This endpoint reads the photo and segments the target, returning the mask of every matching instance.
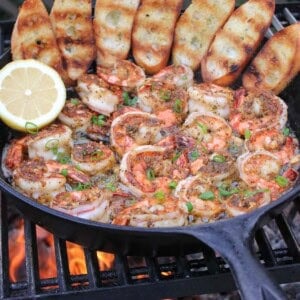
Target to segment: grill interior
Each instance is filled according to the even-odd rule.
[[[40,279],[39,272],[38,245],[36,230],[36,225],[16,211],[6,195],[2,193],[0,201],[1,214],[0,223],[0,249],[1,253],[0,268],[0,299],[31,299],[35,297],[45,299],[65,296],[69,299],[80,299],[84,297],[92,299],[132,299],[136,298],[150,299],[177,298],[188,296],[217,293],[227,293],[236,290],[234,281],[229,268],[225,261],[209,247],[202,247],[198,252],[186,256],[174,257],[127,257],[116,254],[113,266],[108,270],[101,270],[97,258],[97,252],[83,248],[87,273],[82,275],[70,275],[66,241],[54,236],[55,259],[57,274],[55,278]],[[300,282],[300,225],[300,199],[296,198],[282,213],[274,216],[267,225],[257,230],[253,246],[260,261],[268,270],[277,283],[283,284]],[[11,221],[16,218],[24,220],[25,258],[23,274],[23,281],[12,282],[9,277],[9,230],[11,230]],[[300,4],[295,3],[286,5],[277,5],[276,14],[266,35],[267,39],[276,31],[300,19]],[[0,54],[9,47],[9,40],[13,22],[0,22]],[[292,297],[296,298],[297,288]],[[285,292],[290,293],[287,287]]]

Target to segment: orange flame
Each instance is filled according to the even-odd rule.
[[[25,263],[25,251],[24,228],[24,224],[22,220],[18,223],[15,229],[9,231],[9,275],[12,282],[18,282],[16,281],[26,280]],[[44,229],[36,225],[36,232],[38,251],[39,273],[40,279],[55,278],[57,274],[54,241],[53,235]],[[87,274],[87,270],[85,256],[83,248],[76,244],[69,242],[66,243],[70,275],[80,275]],[[98,251],[97,255],[99,267],[100,270],[107,270],[113,267],[114,255],[112,254]]]

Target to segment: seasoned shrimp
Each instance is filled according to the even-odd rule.
[[[170,183],[174,180],[179,180],[185,178],[190,172],[187,158],[186,158],[184,153],[178,155],[168,147],[155,146],[149,145],[143,145],[135,148],[125,153],[120,164],[120,179],[135,196],[151,195],[158,191],[163,192],[167,194],[171,192]]]
[[[149,198],[141,201],[125,209],[118,214],[113,220],[112,224],[129,226],[146,227],[164,227],[181,226],[186,225],[187,221],[187,210],[184,206],[179,200],[172,198],[169,196],[164,198]]]
[[[265,150],[270,152],[281,160],[282,164],[288,163],[291,159],[296,153],[297,147],[297,143],[296,139],[292,138],[291,136],[287,136],[281,131],[272,127],[271,129],[266,129],[254,132],[251,136],[246,142],[246,146],[249,151]]]
[[[192,222],[202,222],[208,220],[215,220],[220,214],[224,212],[224,208],[219,198],[219,192],[216,186],[213,185],[208,181],[198,176],[192,176],[180,181],[177,186],[175,192],[175,196],[179,198],[182,201],[184,201],[189,212],[196,219]]]
[[[266,91],[260,91],[256,92],[252,91],[246,92],[245,89],[241,89],[236,92],[234,107],[230,115],[230,124],[235,131],[242,135],[248,132],[252,133],[257,130],[272,128],[281,129],[285,126],[287,119],[287,106],[283,100],[270,92]]]
[[[99,142],[88,141],[88,142],[81,143],[75,144],[72,150],[71,159],[72,163],[78,167],[82,171],[90,175],[94,175],[105,172],[113,167],[115,163],[115,159],[114,154],[111,149],[107,146]]]
[[[66,103],[63,109],[58,116],[58,119],[64,124],[71,128],[75,133],[78,132],[82,132],[86,130],[90,123],[91,118],[94,114],[91,110],[78,99],[77,98],[73,98],[66,102]]]
[[[176,124],[180,124],[184,119],[187,113],[188,108],[187,105],[188,95],[186,91],[182,88],[175,87],[176,85],[164,82],[156,81],[150,78],[146,83],[139,88],[137,92],[138,96],[137,104],[140,109],[146,112],[156,114],[160,119],[164,120],[166,126],[170,126]]]
[[[163,137],[161,129],[162,129],[163,121],[161,120],[155,115],[144,112],[138,111],[132,111],[123,114],[114,119],[111,126],[110,133],[111,144],[119,155],[122,156],[126,152],[136,147],[141,145],[154,144],[161,140]]]
[[[117,95],[108,88],[104,87],[100,79],[97,75],[91,74],[85,74],[78,79],[77,84],[76,90],[81,99],[83,103],[87,105],[91,110],[107,116],[108,116],[117,109],[117,106],[120,101],[119,95]]]
[[[73,145],[72,134],[72,130],[68,126],[61,124],[51,124],[51,125],[43,129],[37,134],[31,136],[27,143],[28,149],[28,155],[30,159],[39,158],[43,158],[46,160],[55,160],[59,158],[62,154],[69,155],[71,151]]]
[[[59,193],[65,191],[65,186],[68,177],[73,182],[79,182],[84,183],[89,182],[89,177],[80,171],[70,165],[60,164],[55,161],[45,161],[41,159],[37,159],[33,160],[27,160],[22,162],[13,172],[13,185],[25,194],[30,197],[37,200],[41,198],[45,201],[49,201]]]
[[[227,148],[231,138],[232,134],[232,130],[228,123],[222,118],[216,115],[209,113],[204,114],[195,112],[189,115],[184,123],[182,127],[182,133],[196,140],[200,143],[209,151],[217,151],[222,150]]]
[[[190,113],[194,112],[205,113],[213,113],[223,118],[228,119],[229,117],[230,111],[233,105],[234,99],[234,94],[233,90],[227,87],[223,87],[210,83],[202,83],[198,84],[195,84],[188,88],[189,99],[188,104]]]
[[[105,68],[100,66],[97,67],[97,73],[102,79],[111,84],[127,88],[131,90],[142,85],[145,81],[146,77],[145,73],[143,69],[132,62],[128,60],[120,60],[115,63],[113,67],[109,68]]]
[[[264,150],[260,150],[252,153],[246,153],[237,158],[237,165],[241,179],[251,187],[255,187],[259,189],[269,189],[271,194],[271,199],[274,200],[278,198],[283,192],[290,188],[297,177],[297,172],[290,168],[284,171],[282,162],[276,156],[271,153]]]
[[[68,214],[82,218],[96,221],[105,222],[109,222],[109,211],[108,209],[109,205],[109,201],[103,196],[101,191],[98,187],[94,187],[81,190],[65,191],[57,194],[51,202],[50,207]]]
[[[160,81],[172,84],[174,84],[178,87],[186,89],[192,85],[193,81],[194,74],[191,68],[182,64],[180,65],[171,65],[164,68],[152,77],[154,81],[155,80]]]

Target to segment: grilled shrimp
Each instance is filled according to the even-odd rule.
[[[273,128],[277,129],[281,129],[285,126],[287,119],[287,106],[283,100],[270,92],[265,91],[253,92],[247,92],[243,89],[236,91],[234,107],[230,115],[230,124],[235,131],[244,136],[247,131],[251,133],[257,130]]]
[[[96,187],[91,187],[93,188],[89,188],[77,191],[64,191],[56,195],[50,203],[50,207],[68,214],[78,217],[91,220],[102,222],[109,222],[109,202],[102,194],[100,189]]]
[[[198,176],[192,176],[180,181],[177,186],[175,192],[175,196],[181,200],[185,202],[187,208],[190,214],[197,219],[192,221],[200,222],[204,219],[212,220],[216,218],[223,212],[224,212],[224,208],[219,198],[219,193],[217,187],[213,185],[208,181]]]
[[[73,182],[82,183],[89,182],[89,177],[74,167],[70,165],[61,164],[55,161],[49,160],[48,162],[41,159],[35,159],[33,160],[24,160],[13,172],[13,185],[18,189],[28,196],[36,200],[43,199],[42,201],[49,201],[59,193],[65,191],[65,185],[68,178]]]
[[[187,210],[182,202],[169,196],[163,199],[157,198],[148,198],[137,203],[127,208],[120,212],[113,220],[112,224],[129,226],[146,227],[164,227],[181,226],[186,225],[187,217]]]
[[[66,102],[66,103],[63,109],[58,116],[58,119],[64,124],[71,128],[75,133],[77,132],[81,132],[86,131],[86,130],[90,123],[90,121],[93,115],[96,115],[91,110],[78,99],[77,98],[73,98]]]
[[[187,113],[188,108],[187,104],[188,96],[187,92],[182,88],[175,87],[176,85],[164,82],[156,81],[150,78],[146,83],[139,88],[137,92],[138,98],[137,104],[140,109],[146,112],[156,114],[160,119],[164,120],[166,126],[172,126],[170,125],[180,124],[184,119]]]
[[[128,60],[120,60],[115,63],[113,67],[109,68],[105,68],[100,66],[97,67],[97,73],[102,79],[111,84],[127,88],[131,90],[140,86],[144,83],[146,77],[145,73],[143,69],[132,62]]]
[[[217,151],[226,149],[228,147],[232,134],[232,130],[228,123],[222,118],[216,115],[209,113],[203,114],[195,112],[189,115],[184,123],[182,127],[182,133],[196,140],[200,143],[209,151]]]
[[[90,175],[94,175],[105,172],[114,166],[115,160],[114,154],[111,149],[107,146],[102,144],[103,143],[90,141],[87,142],[75,144],[72,150],[71,159],[72,163],[78,167],[82,171]]]
[[[195,112],[204,113],[213,113],[223,118],[228,119],[230,111],[233,105],[234,99],[234,94],[233,90],[227,87],[223,87],[210,83],[202,83],[198,84],[195,84],[188,88],[189,102],[188,100],[189,110],[190,113]]]
[[[114,119],[111,126],[110,133],[111,144],[119,155],[123,156],[124,153],[136,147],[141,145],[154,144],[161,140],[163,136],[161,132],[163,121],[161,120],[155,115],[144,112],[138,111],[132,111],[123,114]]]
[[[183,153],[176,157],[176,153],[169,148],[160,146],[144,145],[135,148],[125,153],[120,164],[120,179],[128,188],[132,194],[136,196],[151,195],[157,192],[162,192],[166,194],[171,193],[170,184],[173,180],[179,180],[185,178],[188,174],[190,172],[188,162]]]
[[[193,80],[194,74],[191,68],[182,64],[180,65],[171,65],[164,68],[152,77],[154,81],[155,80],[165,82],[170,84],[174,84],[178,87],[187,89],[189,87],[193,84]]]
[[[251,136],[246,142],[246,146],[249,151],[265,150],[270,152],[278,158],[280,159],[282,164],[288,163],[291,159],[296,153],[297,147],[297,143],[296,139],[292,138],[291,136],[287,136],[281,131],[272,127],[271,129],[266,129],[254,132]]]
[[[296,171],[290,168],[284,171],[283,165],[281,161],[276,156],[269,152],[264,150],[260,150],[252,153],[246,153],[237,158],[237,165],[241,179],[251,187],[255,187],[259,189],[266,189],[270,190],[272,200],[277,199],[281,194],[292,186],[292,184],[296,179],[298,175]]]
[[[83,103],[87,105],[91,110],[107,116],[108,116],[117,109],[117,106],[120,101],[119,96],[109,89],[103,86],[102,82],[98,76],[93,74],[85,74],[78,79],[77,84],[76,90]]]

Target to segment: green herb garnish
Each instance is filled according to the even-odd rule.
[[[186,202],[186,206],[189,213],[193,210],[193,206],[191,202]]]
[[[146,173],[147,179],[151,181],[155,179],[155,174],[153,169],[152,168],[148,168],[146,171]]]
[[[56,159],[59,163],[64,164],[66,164],[70,162],[71,160],[70,156],[66,153],[62,152],[58,152],[57,154],[57,158]]]
[[[278,176],[275,178],[275,182],[281,187],[287,187],[289,183],[288,179],[286,177],[282,176],[278,175],[280,176]]]
[[[173,190],[176,189],[177,185],[177,182],[175,181],[171,181],[168,186],[169,188]]]
[[[267,189],[258,189],[260,190],[250,191],[252,190],[247,190],[243,192],[245,198],[253,197],[254,196],[260,193],[266,192],[270,191]]]
[[[190,161],[194,161],[198,159],[200,155],[197,149],[193,150],[193,151],[189,153],[189,157]]]
[[[50,141],[49,139],[45,145],[45,149],[49,151],[53,151],[51,152],[56,155],[57,153],[58,155],[59,140],[57,139],[50,139]]]
[[[239,192],[239,189],[237,188],[233,188],[227,187],[224,185],[222,185],[218,187],[219,192],[220,196],[224,197],[228,197]]]
[[[159,93],[159,97],[165,101],[168,102],[171,98],[171,91],[167,90],[160,90]]]
[[[105,125],[106,119],[107,118],[103,115],[99,115],[97,116],[92,116],[91,120],[92,124],[94,124],[101,127],[101,126]]]
[[[78,98],[71,98],[70,101],[73,105],[78,105],[80,102]]]
[[[80,191],[91,188],[92,184],[91,186],[91,183],[78,183],[77,186],[76,185],[73,189],[77,191]]]
[[[214,193],[211,191],[207,191],[202,193],[199,195],[200,200],[201,199],[204,200],[213,200],[215,197]]]
[[[222,155],[214,155],[212,159],[213,159],[214,162],[220,163],[224,163],[226,160],[226,158]]]
[[[105,186],[105,188],[113,192],[117,191],[116,190],[116,187],[113,183],[109,182],[111,183],[107,183]]]
[[[182,101],[180,99],[176,99],[174,103],[173,110],[175,113],[181,113],[182,111]]]
[[[62,169],[60,173],[62,174],[60,175],[64,175],[62,176],[67,177],[68,173],[68,169]]]
[[[165,193],[162,191],[158,191],[154,193],[154,197],[158,200],[161,201],[165,200]]]
[[[34,135],[38,133],[39,130],[37,125],[31,122],[26,122],[25,124],[25,128],[27,133],[32,134]]]
[[[208,130],[207,126],[204,124],[198,122],[197,124],[200,129],[202,133],[203,134],[207,134]]]
[[[286,127],[284,128],[283,128],[282,132],[284,136],[289,136],[290,132],[290,129]]]
[[[251,135],[251,131],[248,129],[246,129],[244,133],[245,138],[246,140],[250,139]]]
[[[181,153],[180,151],[176,151],[171,160],[173,164],[175,162],[176,162],[179,157],[180,157]]]
[[[124,105],[127,106],[133,106],[137,103],[138,99],[136,96],[132,98],[130,96],[128,92],[123,92],[122,95],[124,101]]]

